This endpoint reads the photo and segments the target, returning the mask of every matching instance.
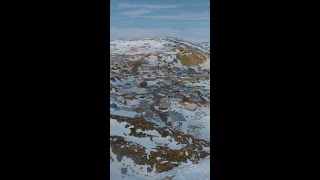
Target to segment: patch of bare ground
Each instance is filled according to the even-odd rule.
[[[142,131],[149,130],[155,130],[163,137],[171,136],[179,144],[183,144],[187,146],[179,150],[171,149],[165,146],[158,146],[155,150],[150,152],[149,157],[147,156],[146,149],[138,144],[133,143],[128,141],[123,137],[119,136],[110,136],[110,146],[113,153],[117,155],[117,160],[120,162],[123,156],[130,158],[138,165],[150,165],[148,171],[151,172],[155,166],[157,172],[163,172],[171,170],[176,167],[189,160],[196,163],[202,158],[207,157],[210,153],[203,150],[204,147],[209,148],[209,143],[205,140],[194,138],[192,135],[186,134],[180,131],[163,128],[156,127],[154,123],[146,121],[142,117],[138,117],[132,118],[112,115],[111,118],[113,118],[120,122],[126,122],[130,125],[125,126],[128,128],[132,125],[135,127],[130,128],[131,131],[129,135],[137,137],[149,137],[152,142],[153,135],[148,134],[141,132],[136,133],[137,129],[141,129]],[[188,141],[191,139],[191,143]]]
[[[189,66],[198,65],[204,63],[205,61],[208,57],[208,55],[198,50],[190,48],[174,48],[170,51],[174,52],[179,51],[177,54],[177,58],[180,60],[182,65]]]

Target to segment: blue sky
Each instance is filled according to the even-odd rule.
[[[128,38],[158,36],[168,36],[180,38],[194,42],[204,42],[210,40],[210,0],[111,0],[110,8],[110,27],[111,35],[110,33],[111,40],[126,38]]]

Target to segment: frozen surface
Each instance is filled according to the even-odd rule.
[[[124,127],[128,124],[125,122],[119,122],[115,119],[110,118],[110,122],[111,126],[110,129],[110,135],[113,136],[122,136],[127,140],[140,145],[146,148],[146,152],[148,153],[155,150],[153,149],[158,147],[156,146],[166,146],[171,149],[178,150],[186,146],[181,144],[177,145],[178,143],[170,136],[168,136],[164,138],[155,130],[149,131],[142,131],[145,133],[149,135],[153,135],[152,141],[150,137],[141,137],[129,136],[130,132],[131,132],[130,128],[134,126]],[[137,132],[141,132],[141,129],[138,129]]]
[[[197,80],[188,80],[188,74],[180,78],[174,73],[167,71],[169,68],[178,67],[182,69],[187,69],[187,67],[182,65],[180,60],[177,60],[177,53],[183,53],[176,47],[198,49],[206,54],[210,55],[210,42],[196,44],[179,39],[166,37],[154,37],[152,38],[143,38],[118,40],[110,42],[110,50],[116,59],[112,62],[128,65],[123,75],[122,67],[115,68],[110,75],[115,78],[115,81],[110,81],[110,85],[114,87],[110,92],[110,103],[116,104],[116,107],[110,109],[110,114],[125,117],[139,117],[143,116],[146,120],[157,123],[158,127],[165,128],[170,128],[162,120],[160,124],[153,117],[155,112],[150,112],[151,107],[154,107],[154,103],[158,101],[156,95],[168,96],[169,94],[162,90],[152,93],[147,88],[143,88],[139,85],[144,79],[148,73],[155,75],[156,80],[147,80],[148,87],[156,84],[161,81],[170,84],[181,80],[186,86],[201,86],[206,91],[199,90],[207,97],[203,98],[209,102],[210,97],[204,94],[210,91],[210,80],[206,79]],[[174,180],[201,180],[205,180],[210,178],[210,156],[203,159],[196,165],[192,161],[184,162],[176,168],[166,172],[160,173],[155,172],[156,167],[150,167],[147,165],[141,165],[135,164],[133,160],[124,155],[119,163],[117,156],[113,153],[110,146],[110,179],[115,180],[127,179],[130,180],[145,180],[150,179],[161,180],[170,177]],[[177,143],[170,133],[164,138],[156,129],[148,130],[141,127],[135,127],[137,133],[146,134],[139,137],[130,134],[134,125],[111,118],[110,121],[110,136],[120,136],[127,141],[145,149],[147,159],[149,159],[150,152],[156,151],[157,146],[167,147],[174,150],[180,150],[188,145]],[[195,111],[187,110],[181,101],[181,98],[170,98],[169,102],[170,104],[170,109],[181,113],[185,118],[188,131],[186,133],[196,138],[205,140],[210,142],[210,105],[199,105]],[[148,100],[147,108],[140,104],[140,100],[145,98],[138,97],[149,95],[153,98]],[[205,62],[199,65],[204,69],[210,69],[210,57]],[[133,67],[137,68],[138,74],[131,74]],[[190,138],[186,140],[192,144],[195,139]],[[204,151],[210,152],[210,148],[203,147]],[[153,168],[151,172],[146,171],[149,168]],[[123,148],[127,145],[123,145],[117,148]],[[125,167],[126,173],[121,173]],[[141,60],[142,64],[136,64]],[[162,161],[159,156],[157,160]],[[197,74],[193,77],[199,77]]]
[[[119,164],[115,164],[115,163],[111,166],[110,173],[110,179],[115,180],[119,180],[123,179],[128,180],[151,180],[149,179],[159,180],[163,179],[167,177],[171,177],[174,180],[209,180],[210,178],[210,156],[208,156],[197,164],[193,164],[189,162],[178,167],[170,171],[158,174],[154,172],[148,173],[147,171],[147,167],[149,166],[141,165],[135,165],[134,167],[134,162],[129,158],[123,157],[123,161],[130,165],[134,168],[127,168],[129,169],[128,171],[132,170],[136,171],[133,173],[129,176],[121,174],[121,168],[123,168],[124,167]],[[113,156],[113,158],[116,158],[114,154],[111,151],[111,156]],[[139,173],[135,173],[139,171]]]
[[[134,117],[139,116],[139,113],[132,111],[128,111],[121,109],[116,109],[110,108],[110,113],[111,115],[115,115],[127,117]]]

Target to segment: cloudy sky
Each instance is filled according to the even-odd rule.
[[[110,22],[111,40],[126,38],[128,38],[158,36],[167,36],[180,38],[194,42],[204,42],[210,40],[210,0],[111,0],[110,9],[111,7]]]

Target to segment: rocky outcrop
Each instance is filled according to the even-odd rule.
[[[128,141],[125,137],[119,136],[110,136],[110,145],[112,152],[117,156],[117,161],[121,162],[122,158],[125,156],[132,159],[135,164],[142,165],[148,165],[148,173],[154,170],[158,173],[171,170],[176,167],[185,162],[190,161],[196,163],[202,158],[204,158],[210,155],[209,148],[209,144],[207,141],[195,138],[191,135],[185,134],[180,131],[157,127],[154,123],[147,121],[140,117],[131,118],[118,116],[113,116],[110,118],[113,118],[120,122],[124,122],[128,123],[125,128],[130,128],[130,136],[142,138],[149,137],[151,142],[154,136],[143,132],[144,131],[156,130],[162,137],[166,137],[170,136],[179,144],[185,145],[184,147],[178,150],[176,149],[171,149],[165,146],[159,146],[148,154],[145,147],[142,147],[141,145]],[[141,129],[142,132],[137,132],[137,129]]]

